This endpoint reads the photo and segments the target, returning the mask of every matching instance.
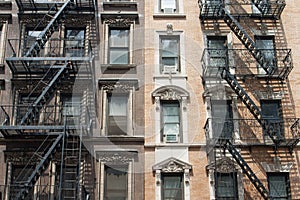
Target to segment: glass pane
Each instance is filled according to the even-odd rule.
[[[127,116],[127,105],[128,97],[126,95],[122,96],[120,95],[116,95],[112,94],[109,98],[108,100],[109,106],[109,116]]]
[[[84,39],[85,37],[85,31],[83,30],[67,30],[66,38],[71,39]]]
[[[162,54],[164,56],[170,55],[175,56],[173,55],[178,55],[178,41],[179,43],[178,39],[162,39],[161,42]]]
[[[164,133],[165,135],[170,134],[174,134],[178,135],[179,133],[179,124],[165,124],[164,127]]]
[[[269,178],[270,193],[271,197],[286,197],[288,196],[287,191],[287,182],[285,174],[282,175],[278,174],[276,175],[270,175]]]
[[[115,49],[110,49],[110,64],[128,64],[129,62],[129,53],[127,48],[120,48],[122,49],[118,48],[119,49],[113,48]]]
[[[182,198],[183,191],[182,184],[182,176],[178,175],[174,175],[174,176],[169,175],[167,176],[163,176],[163,199],[166,200],[181,200]]]
[[[129,30],[119,30],[111,29],[110,32],[110,47],[128,47],[129,45]]]
[[[234,186],[236,185],[235,181],[234,180],[234,174],[232,173],[218,173],[217,176],[217,197],[236,197],[236,194]]]
[[[163,104],[163,110],[164,116],[179,116],[179,104],[175,103],[170,104],[172,103],[168,104]]]
[[[174,9],[175,11],[176,9],[176,0],[161,0],[161,9],[170,8]]]
[[[104,195],[106,200],[125,200],[127,199],[128,175],[127,170],[128,170],[126,166],[121,167],[119,166],[111,166],[113,167],[106,166],[105,169],[105,193]]]

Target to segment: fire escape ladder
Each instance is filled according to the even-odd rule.
[[[50,162],[52,157],[56,151],[57,151],[60,146],[60,143],[63,137],[63,134],[59,134],[57,138],[55,140],[52,145],[48,150],[41,160],[36,166],[34,170],[30,176],[29,176],[27,182],[26,180],[25,185],[23,181],[22,184],[21,186],[20,184],[20,190],[14,199],[17,200],[22,200],[26,198],[26,196],[32,188],[38,179],[43,173],[47,168]]]
[[[224,146],[230,153],[241,168],[250,180],[251,182],[261,195],[263,198],[264,199],[268,199],[268,192],[264,185],[262,183],[255,174],[247,163],[243,158],[236,148],[234,146],[229,140],[226,140],[224,144]]]
[[[223,18],[225,22],[235,34],[244,45],[249,51],[260,65],[266,72],[268,75],[272,75],[275,69],[274,65],[273,65],[266,59],[264,54],[257,48],[255,43],[251,38],[248,33],[247,33],[236,19],[228,12],[226,8],[223,8],[222,13]]]
[[[63,198],[66,200],[74,200],[78,199],[79,194],[80,178],[81,150],[81,144],[80,137],[77,135],[69,135],[66,141],[65,153],[63,177],[63,186],[62,190],[63,194]]]
[[[225,68],[224,68],[221,74],[223,79],[225,79],[229,85],[239,97],[246,106],[257,120],[260,121],[261,119],[261,112],[260,110],[253,101],[243,88],[238,82],[234,76]]]
[[[48,80],[49,78],[48,74],[47,74],[41,79],[37,85],[37,86],[41,84],[46,84],[39,96],[36,99],[28,108],[27,111],[23,117],[20,122],[20,125],[28,124],[30,123],[30,119],[35,117],[39,112],[43,105],[45,105],[51,98],[60,84],[64,79],[68,77],[68,69],[69,63],[64,64],[66,65],[60,66],[52,66],[53,69],[54,67],[55,72],[53,76],[50,76],[50,80]],[[53,71],[49,69],[48,73],[53,73]]]
[[[48,24],[39,35],[36,39],[36,40],[32,45],[25,55],[25,57],[36,57],[40,51],[44,46],[53,33],[58,29],[60,21],[64,14],[64,12],[70,2],[70,0],[67,0],[62,6],[56,13],[53,18],[52,18]],[[55,7],[58,5],[54,4],[54,8]],[[49,11],[53,9],[53,6]]]

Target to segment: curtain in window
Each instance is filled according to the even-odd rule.
[[[127,116],[127,100],[128,102],[127,96],[121,96],[112,94],[109,99],[109,116]]]

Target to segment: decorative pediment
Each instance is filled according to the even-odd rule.
[[[225,158],[222,158],[218,160],[217,161],[210,164],[205,168],[208,170],[215,170],[216,172],[225,173],[229,173],[234,172],[236,171],[236,167],[234,161],[231,159],[227,157],[223,157]]]
[[[186,169],[189,170],[193,169],[191,168],[193,167],[189,164],[172,157],[157,164],[153,166],[153,171],[159,170],[163,173],[169,173],[180,172],[184,173]]]
[[[116,14],[118,15],[114,14],[103,13],[102,12],[101,17],[104,23],[109,25],[111,27],[128,27],[136,22],[138,18],[138,14],[122,14],[124,15]]]
[[[108,164],[116,164],[125,163],[123,164],[129,163],[136,159],[137,159],[137,154],[138,154],[136,150],[134,151],[116,151],[105,150],[101,151],[98,151],[96,152],[97,158],[100,162],[104,162]]]
[[[160,100],[180,100],[184,97],[189,97],[189,93],[184,89],[177,86],[169,85],[158,88],[152,94],[153,97],[159,97]]]
[[[102,88],[103,90],[107,90],[110,92],[127,92],[133,89],[134,88],[136,89],[138,86],[138,80],[129,80],[125,79],[113,80],[109,79],[111,80],[99,80],[99,88]]]

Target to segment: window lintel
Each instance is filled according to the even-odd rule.
[[[187,170],[191,171],[192,169],[192,165],[189,165],[191,164],[179,160],[175,158],[171,157],[153,166],[153,171],[155,172],[158,170],[164,173],[183,173]]]
[[[159,88],[152,92],[152,96],[155,97],[159,97],[161,101],[162,100],[180,100],[184,98],[188,98],[189,96],[189,92],[184,89],[177,86],[169,85],[165,86],[163,86]]]

